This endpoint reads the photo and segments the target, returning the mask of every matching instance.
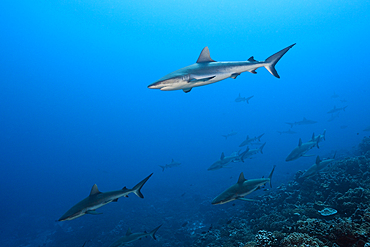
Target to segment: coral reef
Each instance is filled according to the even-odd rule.
[[[370,152],[370,136],[368,137],[364,137],[360,144],[359,143],[359,148],[362,154],[364,154],[368,152],[369,150]]]
[[[259,201],[246,204],[235,219],[234,226],[227,228],[220,226],[221,230],[228,236],[227,242],[238,244],[222,246],[239,246],[244,240],[244,246],[326,246],[330,247],[347,246],[370,246],[370,150],[363,155],[345,158],[335,162],[320,173],[307,178],[301,178],[302,170],[296,173],[293,180],[286,184],[257,198]],[[240,236],[234,239],[230,233],[235,231],[239,234],[255,234],[254,244],[252,239]],[[370,138],[365,138],[359,147],[363,151],[370,149]],[[332,208],[337,210],[336,214],[324,216],[319,213],[326,208]],[[243,222],[242,227],[244,231],[240,232],[239,221]],[[221,246],[220,244],[202,246]]]

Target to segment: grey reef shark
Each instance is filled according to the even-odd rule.
[[[245,101],[248,105],[249,104],[249,100],[255,96],[253,94],[252,96],[245,98],[247,97],[241,97],[240,92],[239,95],[235,100],[236,103],[237,101],[237,103]]]
[[[335,161],[336,151],[332,159],[329,158],[329,159],[320,160],[320,158],[321,157],[317,156],[315,164],[313,165],[307,170],[302,174],[301,178],[304,178],[315,175],[317,173],[326,167],[326,166]]]
[[[286,124],[289,124],[291,128],[295,125],[306,125],[313,124],[317,123],[317,121],[311,120],[309,120],[304,117],[303,116],[303,120],[294,122],[295,123],[286,122]]]
[[[247,148],[247,150],[242,153],[238,152],[234,152],[229,156],[225,156],[223,151],[220,158],[220,159],[213,163],[207,170],[211,171],[212,170],[217,170],[223,168],[224,168],[231,162],[238,162],[242,161],[244,162],[242,158],[244,154],[244,153],[249,151],[249,148]]]
[[[259,148],[253,149],[249,149],[249,148],[248,146],[247,150],[240,154],[241,158],[241,161],[244,162],[244,159],[249,158],[251,159],[251,155],[252,156],[260,152],[262,155],[263,153],[263,149],[266,143],[266,142],[262,144]]]
[[[299,141],[298,146],[292,150],[290,154],[287,156],[286,161],[292,161],[297,159],[301,157],[309,157],[313,155],[306,155],[307,152],[311,149],[316,146],[318,149],[319,147],[318,143],[320,142],[320,135],[316,137],[313,133],[311,140],[307,142],[303,143],[300,137]]]
[[[329,110],[327,113],[327,114],[331,114],[342,111],[342,110],[345,111],[345,109],[349,106],[340,107],[336,108],[338,107],[334,106],[333,109]]]
[[[145,232],[131,233],[131,229],[129,228],[126,233],[126,235],[120,238],[110,245],[110,247],[121,247],[131,243],[145,237],[149,236],[156,240],[155,234],[162,225],[161,225],[157,227],[150,232],[148,234],[145,230]]]
[[[212,204],[216,205],[219,204],[224,204],[235,200],[252,201],[257,201],[255,200],[254,200],[243,198],[247,195],[259,189],[267,183],[269,183],[271,188],[271,178],[273,174],[275,167],[276,166],[274,166],[268,178],[252,179],[248,180],[244,178],[243,171],[240,175],[238,180],[236,184],[233,185],[227,189],[219,195],[213,199]]]
[[[147,177],[140,182],[131,189],[127,189],[125,186],[123,189],[115,191],[104,192],[100,192],[96,184],[94,184],[88,197],[87,197],[75,205],[66,212],[58,221],[72,220],[82,216],[86,214],[91,214],[93,215],[102,214],[95,211],[97,209],[111,202],[117,202],[119,198],[123,196],[127,197],[131,193],[137,194],[136,195],[141,198],[145,198],[144,197],[140,190],[141,190],[143,186],[152,175],[153,173]]]
[[[238,146],[241,147],[242,147],[258,140],[260,142],[261,137],[266,133],[264,133],[256,137],[250,138],[248,134],[246,138],[240,145]]]
[[[169,168],[176,167],[181,165],[181,163],[179,162],[174,161],[174,160],[173,158],[170,164],[167,164],[163,166],[159,165],[162,169],[162,173],[166,168]]]
[[[238,134],[238,132],[232,131],[231,132],[225,135],[221,135],[224,137],[225,137],[226,140],[227,138]]]
[[[217,62],[210,57],[210,53],[208,47],[205,47],[202,51],[196,63],[177,70],[166,75],[148,86],[151,89],[159,89],[163,91],[183,90],[186,93],[190,92],[194,86],[195,87],[211,84],[228,78],[236,79],[242,72],[249,72],[256,74],[256,70],[261,67],[265,67],[269,72],[277,78],[280,78],[275,68],[276,64],[288,50],[292,48],[295,44],[293,44],[285,48],[269,57],[264,61],[256,61],[253,56],[246,61],[231,61]]]

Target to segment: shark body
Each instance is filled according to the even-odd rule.
[[[320,158],[321,157],[317,156],[315,164],[313,165],[307,170],[302,174],[301,178],[305,178],[311,176],[315,174],[324,168],[329,164],[335,161],[335,157],[336,153],[335,153],[332,159],[328,159],[320,160]]]
[[[288,123],[291,127],[291,128],[295,125],[306,125],[313,124],[317,123],[317,121],[311,120],[309,120],[304,117],[303,116],[303,120],[294,122],[295,123],[286,122],[287,125]]]
[[[300,137],[299,141],[298,146],[292,150],[290,154],[287,156],[286,161],[292,161],[297,159],[301,157],[307,156],[306,153],[311,149],[316,146],[318,149],[319,147],[318,143],[320,142],[320,137],[317,138],[315,142],[315,135],[313,134],[312,138],[310,141],[303,143]]]
[[[335,105],[333,108],[334,109],[329,110],[327,113],[327,114],[331,114],[342,111],[342,110],[345,111],[345,109],[349,106],[342,107],[338,107],[338,109]]]
[[[222,204],[236,200],[253,201],[245,198],[244,197],[249,194],[255,191],[267,183],[271,184],[271,178],[275,168],[275,166],[274,166],[268,178],[252,179],[248,180],[244,178],[243,171],[240,175],[238,180],[236,184],[233,185],[227,189],[215,198],[213,199],[212,204],[216,205],[218,204]]]
[[[153,173],[147,177],[140,182],[131,189],[124,188],[120,190],[107,192],[100,192],[96,184],[94,184],[91,190],[90,195],[75,205],[66,212],[58,221],[72,220],[76,218],[80,217],[86,214],[92,214],[94,215],[102,213],[97,213],[95,210],[111,202],[117,202],[119,198],[123,196],[127,197],[131,193],[135,193],[139,198],[144,198],[144,197],[140,190],[146,182],[152,175]]]
[[[256,75],[256,70],[261,67],[265,67],[271,74],[278,78],[280,78],[275,68],[276,64],[287,51],[295,45],[294,44],[285,48],[271,56],[264,61],[256,61],[252,56],[246,61],[233,61],[217,62],[210,57],[210,53],[208,47],[205,47],[202,51],[196,63],[170,73],[149,85],[148,88],[153,89],[159,89],[163,91],[183,90],[186,93],[190,92],[194,86],[195,87],[211,84],[228,78],[236,79],[242,72],[250,72]]]
[[[258,140],[259,142],[261,138],[264,134],[264,133],[262,134],[261,135],[256,137],[250,138],[248,134],[247,137],[239,146],[240,147],[242,147]]]
[[[223,152],[222,153],[220,159],[212,164],[207,170],[211,171],[212,170],[217,170],[225,167],[231,162],[238,162],[243,161],[242,156],[244,152],[242,153],[235,152],[233,153],[229,156],[225,156]],[[249,148],[247,148],[246,152],[250,151],[249,150]]]
[[[174,160],[173,158],[170,164],[167,164],[163,166],[159,165],[162,169],[162,173],[166,168],[169,168],[176,167],[181,165],[181,163],[179,162],[174,161]]]
[[[266,143],[266,142],[262,144],[259,148],[253,149],[249,149],[249,148],[240,155],[241,157],[241,161],[244,162],[244,159],[249,158],[254,155],[260,152],[262,155],[263,153],[263,149]]]
[[[249,100],[255,96],[253,95],[249,97],[241,97],[240,92],[239,95],[235,100],[236,103],[237,101],[237,103],[245,101],[248,105],[249,104]]]
[[[225,135],[221,135],[224,137],[225,137],[226,140],[227,138],[238,134],[238,132],[232,131],[231,132]]]
[[[149,236],[156,240],[155,234],[161,226],[161,225],[159,226],[148,233],[145,231],[146,232],[131,233],[131,231],[130,227],[126,233],[126,235],[120,238],[110,245],[110,247],[121,247],[145,237]]]

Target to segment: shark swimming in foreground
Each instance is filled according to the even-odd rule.
[[[149,85],[148,88],[153,89],[159,89],[163,91],[183,90],[186,93],[190,92],[194,86],[195,87],[211,84],[228,78],[236,79],[242,72],[250,72],[256,75],[256,70],[261,67],[265,67],[271,74],[278,78],[280,78],[275,68],[276,64],[287,51],[292,48],[295,44],[293,44],[285,48],[269,57],[264,61],[256,61],[252,56],[246,61],[233,61],[217,62],[211,59],[208,47],[204,48],[195,64],[193,64],[170,73]]]
[[[302,142],[301,138],[299,139],[299,143],[297,147],[293,149],[289,155],[287,156],[286,161],[292,161],[301,157],[308,157],[313,155],[306,155],[307,152],[311,149],[316,146],[318,149],[319,147],[318,143],[320,142],[320,135],[317,137],[316,138],[314,132],[311,139],[311,140],[307,142],[303,143]]]
[[[123,196],[128,197],[128,194],[132,193],[136,194],[139,198],[144,198],[144,197],[140,190],[146,182],[152,175],[153,173],[147,177],[140,182],[131,189],[127,189],[125,186],[123,189],[115,191],[104,192],[100,192],[96,184],[94,184],[91,190],[90,195],[75,205],[66,212],[58,221],[72,220],[86,214],[91,214],[96,215],[102,213],[97,213],[95,210],[111,202],[117,202],[119,198]]]
[[[238,180],[236,184],[233,185],[227,189],[215,198],[213,199],[212,204],[216,205],[218,204],[222,204],[236,200],[253,201],[255,200],[253,200],[247,199],[243,197],[255,191],[267,183],[269,183],[271,188],[271,178],[275,168],[275,166],[274,166],[268,178],[252,179],[248,180],[244,178],[243,171],[240,175]]]
[[[146,232],[131,233],[131,229],[129,228],[126,233],[126,235],[120,238],[110,245],[110,247],[121,247],[125,245],[133,242],[140,239],[145,237],[150,236],[155,240],[156,240],[155,234],[157,231],[162,225],[159,226],[148,233],[145,231]]]

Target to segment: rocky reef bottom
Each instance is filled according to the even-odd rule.
[[[218,246],[229,247],[272,246],[282,246],[286,247],[295,246],[326,246],[330,247],[345,246],[360,246],[370,247],[370,150],[365,154],[336,161],[322,171],[308,178],[301,178],[302,172],[297,172],[293,180],[287,184],[279,186],[276,190],[271,191],[258,198],[259,202],[248,202],[240,212],[231,220],[230,224],[217,226],[202,235],[194,241],[193,246],[200,247],[214,247]]]

